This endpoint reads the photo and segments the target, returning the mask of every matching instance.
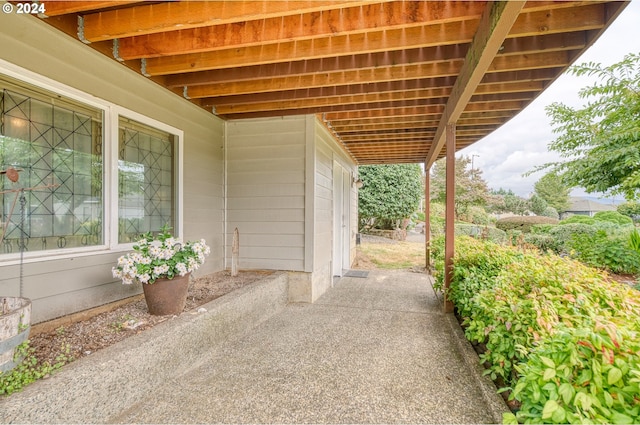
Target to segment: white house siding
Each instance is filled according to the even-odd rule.
[[[223,239],[223,122],[212,115],[77,41],[65,35],[32,16],[0,13],[0,59],[50,79],[184,131],[184,222],[184,235],[186,239],[205,238],[213,250],[206,264],[198,272],[202,275],[222,269],[224,264]],[[110,269],[121,252],[104,252],[53,260],[32,261],[24,265],[24,296],[31,298],[33,302],[32,322],[35,323],[130,296],[140,291],[139,285],[125,286],[113,280]],[[3,266],[0,259],[0,296],[15,296],[19,294],[18,265]]]
[[[226,139],[227,224],[226,231],[227,267],[231,266],[231,248],[234,229],[239,228],[239,269],[275,269],[305,272],[305,162],[307,119],[303,116],[290,117],[231,121],[226,122]]]

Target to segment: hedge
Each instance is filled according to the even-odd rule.
[[[530,233],[533,225],[548,224],[559,224],[558,220],[553,218],[541,216],[514,216],[501,219],[496,222],[496,227],[506,232],[513,230],[518,230],[524,233]]]

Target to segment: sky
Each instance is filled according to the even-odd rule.
[[[474,144],[460,151],[458,155],[473,156],[474,167],[482,170],[482,176],[490,188],[495,189],[501,188],[510,189],[518,195],[528,197],[533,191],[534,184],[546,172],[539,172],[524,178],[522,174],[544,163],[560,160],[556,153],[547,151],[547,144],[555,139],[550,122],[544,108],[554,102],[560,102],[578,108],[586,102],[577,95],[580,89],[596,81],[585,76],[581,78],[565,74],[560,77],[524,110],[493,133]],[[592,46],[573,63],[596,62],[607,66],[622,60],[626,54],[640,52],[640,0],[633,0]],[[572,191],[571,196],[600,196],[603,194],[587,194],[582,188],[577,188]],[[604,203],[610,202],[603,198]]]

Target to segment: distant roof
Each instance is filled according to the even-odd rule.
[[[570,197],[570,206],[567,212],[588,212],[611,211],[615,211],[616,207],[613,205],[609,205],[590,200],[585,198],[579,197]]]

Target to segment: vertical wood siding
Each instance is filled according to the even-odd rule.
[[[223,122],[205,111],[128,69],[30,16],[0,14],[0,33],[1,59],[114,104],[119,105],[184,131],[184,226],[185,240],[205,238],[213,250],[205,265],[198,271],[201,276],[222,269],[224,264],[223,209]],[[111,268],[120,253],[106,252],[57,260],[30,262],[24,266],[25,295],[33,300],[32,322],[35,323],[116,300],[138,293],[141,289],[138,285],[125,286],[111,278]],[[18,266],[3,266],[0,261],[0,295],[17,296],[19,291]]]

